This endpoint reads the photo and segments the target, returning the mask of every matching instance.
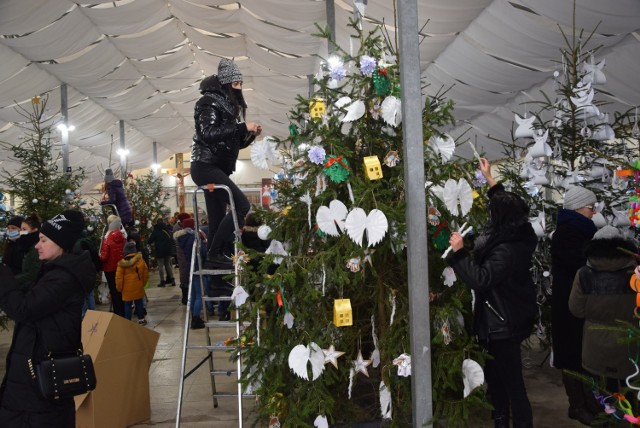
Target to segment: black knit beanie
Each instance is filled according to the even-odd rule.
[[[65,210],[62,213],[43,223],[40,232],[53,241],[65,251],[70,252],[74,246],[77,240],[81,238],[81,234],[84,228],[85,224],[83,216],[79,211],[71,210]]]

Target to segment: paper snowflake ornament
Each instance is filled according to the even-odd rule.
[[[443,134],[443,136],[434,135],[429,139],[430,145],[431,143],[433,149],[441,158],[443,163],[448,162],[452,157],[454,153],[455,149],[455,141],[451,136],[447,134]]]
[[[363,75],[370,76],[372,75],[376,67],[376,59],[372,57],[367,55],[364,55],[360,57],[360,70]]]
[[[321,375],[324,370],[324,355],[320,347],[316,343],[312,342],[307,346],[301,344],[295,346],[290,352],[288,359],[288,363],[291,370],[299,377],[306,380],[309,380],[308,366],[311,365],[312,376],[312,380],[316,380]]]
[[[319,165],[323,164],[326,156],[326,152],[324,148],[322,146],[316,145],[311,147],[310,147],[307,153],[309,160],[313,163]]]
[[[368,377],[369,377],[368,371],[367,367],[371,365],[372,364],[372,360],[364,360],[360,349],[358,352],[357,359],[352,361],[354,366],[355,373],[361,373]]]
[[[319,207],[316,214],[316,223],[321,231],[331,236],[339,236],[345,227],[345,221],[348,211],[347,207],[340,201],[336,199],[331,201],[328,207],[324,206]]]
[[[470,359],[465,359],[462,364],[462,368],[464,389],[463,393],[465,398],[470,394],[472,390],[480,386],[484,383],[484,373],[480,365],[476,362]]]
[[[373,208],[368,215],[363,209],[356,207],[347,215],[344,223],[344,227],[348,235],[352,241],[361,246],[366,231],[368,247],[373,246],[381,242],[388,230],[388,220],[382,211]]]
[[[254,142],[251,148],[251,161],[257,168],[268,169],[272,166],[280,163],[280,157],[276,148],[277,144],[272,137],[266,136],[260,141]]]
[[[332,343],[328,349],[323,349],[324,359],[324,364],[332,364],[338,370],[338,359],[346,353],[344,352],[336,350],[334,345]]]

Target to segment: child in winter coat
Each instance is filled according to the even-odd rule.
[[[140,253],[136,251],[136,246],[134,242],[128,242],[125,246],[123,252],[124,258],[118,262],[116,274],[116,288],[122,294],[122,298],[124,305],[124,317],[131,320],[132,316],[131,307],[133,301],[138,319],[138,323],[142,325],[148,324],[145,318],[143,301],[144,295],[144,287],[148,280],[149,276],[148,268]]]

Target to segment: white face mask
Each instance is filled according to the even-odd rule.
[[[29,232],[25,230],[21,230],[20,233],[20,235],[28,235],[29,233]]]

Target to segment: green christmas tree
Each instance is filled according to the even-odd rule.
[[[403,427],[411,425],[410,381],[403,364],[410,349],[407,270],[405,204],[398,56],[389,39],[379,28],[365,34],[352,22],[358,51],[353,55],[337,47],[336,56],[327,60],[323,75],[316,80],[317,91],[309,98],[300,97],[291,115],[290,138],[280,144],[285,164],[276,181],[275,210],[259,212],[273,245],[265,256],[246,248],[249,258],[262,260],[256,270],[246,267],[241,280],[251,298],[241,308],[241,317],[249,323],[242,340],[254,344],[242,349],[246,365],[242,382],[258,394],[262,418],[276,417],[287,426],[312,426],[316,417],[326,417],[330,425],[380,419],[381,398],[389,397],[393,410],[384,416],[394,426]],[[441,94],[427,99],[423,110],[424,154],[429,210],[429,260],[431,313],[434,420],[444,426],[464,426],[477,410],[489,408],[480,388],[464,398],[461,365],[466,358],[482,364],[484,358],[471,336],[470,291],[462,284],[446,285],[442,275],[446,264],[441,257],[448,244],[449,233],[466,223],[477,228],[486,218],[483,200],[487,189],[481,185],[472,190],[477,164],[451,156],[456,144],[441,129],[453,123],[452,104]],[[444,187],[460,189],[461,211],[442,201]],[[329,39],[326,30],[319,35]]]
[[[147,174],[134,177],[133,175],[129,174],[126,187],[126,193],[132,208],[132,213],[136,227],[140,234],[144,245],[145,245],[151,233],[155,219],[161,216],[165,218],[170,209],[164,203],[170,198],[170,194],[162,187],[162,179],[154,175],[151,169]]]
[[[43,97],[34,97],[30,105],[31,110],[21,106],[17,106],[18,113],[24,118],[24,122],[16,124],[24,130],[24,137],[20,143],[10,142],[0,142],[3,148],[11,153],[9,160],[19,166],[11,172],[3,169],[0,175],[2,179],[1,191],[12,195],[17,201],[17,211],[24,214],[36,213],[43,219],[48,219],[69,208],[77,208],[81,198],[75,192],[84,180],[85,174],[83,168],[79,168],[72,172],[61,171],[58,165],[61,158],[61,153],[55,154],[55,139],[52,129],[52,118],[46,119],[44,115],[48,99],[48,95]]]

